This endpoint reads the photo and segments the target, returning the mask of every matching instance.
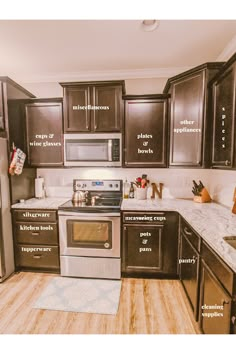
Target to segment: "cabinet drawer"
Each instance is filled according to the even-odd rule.
[[[233,282],[234,274],[232,270],[214,253],[207,244],[203,241],[202,248],[202,257],[214,274],[220,281],[224,286],[227,291],[232,295],[233,291]]]
[[[57,213],[56,211],[46,210],[48,209],[40,210],[27,209],[25,210],[14,210],[14,216],[16,221],[33,221],[38,222],[43,221],[50,222],[57,221]]]
[[[129,213],[124,213],[123,216],[123,223],[126,224],[151,224],[158,225],[159,223],[163,224],[165,222],[166,218],[165,213],[161,212],[155,213],[146,212],[148,213],[140,212],[131,212]]]
[[[46,244],[46,245],[50,244],[54,245],[58,244],[58,227],[57,223],[44,223],[16,222],[15,225],[15,235],[16,241],[17,243],[28,244]]]
[[[181,230],[182,234],[186,237],[194,248],[199,252],[200,252],[200,243],[201,239],[193,230],[182,218],[181,221]]]
[[[59,270],[59,249],[57,246],[53,246],[31,245],[27,245],[24,244],[16,246],[16,264],[18,268],[42,269],[51,270]]]

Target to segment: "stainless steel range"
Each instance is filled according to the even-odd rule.
[[[59,207],[60,260],[61,264],[61,276],[97,278],[120,279],[121,275],[120,242],[120,208],[122,197],[122,180],[85,180],[75,179],[73,183],[74,194],[72,200],[67,202]]]

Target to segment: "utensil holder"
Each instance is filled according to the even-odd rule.
[[[147,188],[137,188],[136,191],[136,199],[143,200],[147,199]]]
[[[193,202],[203,203],[210,202],[211,200],[211,198],[206,188],[203,188],[201,192],[200,191],[201,195],[199,196],[194,196],[193,200],[195,201]]]

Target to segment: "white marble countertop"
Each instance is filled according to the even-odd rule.
[[[145,200],[129,199],[123,199],[121,210],[126,211],[132,210],[137,211],[177,211],[193,228],[215,251],[236,273],[236,250],[223,240],[223,236],[236,236],[236,215],[231,212],[230,208],[225,207],[216,203],[195,203],[191,200],[175,199],[165,199],[159,200],[157,199],[153,200],[149,199]]]
[[[12,205],[11,208],[16,209],[58,209],[59,206],[63,204],[71,198],[66,198],[62,197],[58,198],[54,197],[46,197],[48,198],[36,199],[38,198],[33,198],[26,200],[25,201],[21,203],[17,203]]]

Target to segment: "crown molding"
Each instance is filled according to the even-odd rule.
[[[236,34],[226,46],[220,54],[217,59],[217,61],[227,61],[236,51]]]
[[[193,67],[174,67],[170,68],[160,68],[124,70],[115,70],[93,71],[65,72],[61,73],[50,74],[30,75],[23,75],[25,76],[17,75],[9,75],[15,78],[13,79],[22,83],[22,84],[31,83],[50,83],[57,82],[78,81],[101,80],[134,79],[139,79],[162,78],[168,78],[176,75],[187,70],[191,69]]]

